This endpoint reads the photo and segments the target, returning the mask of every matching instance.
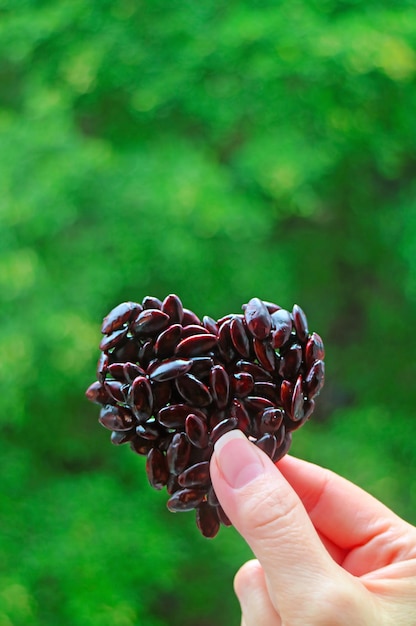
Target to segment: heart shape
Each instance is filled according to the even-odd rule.
[[[158,490],[166,486],[169,497],[167,507],[172,512],[196,510],[196,524],[205,537],[214,537],[222,524],[231,525],[217,499],[210,480],[209,465],[215,441],[227,431],[238,428],[276,463],[289,451],[293,433],[312,416],[316,398],[324,383],[324,345],[318,333],[309,333],[306,316],[297,304],[290,312],[273,303],[254,298],[242,307],[244,314],[230,314],[217,320],[205,315],[201,321],[195,313],[185,308],[177,295],[171,293],[163,301],[147,295],[141,303],[124,302],[115,307],[102,321],[101,355],[97,367],[97,380],[85,392],[89,400],[102,406],[98,421],[111,432],[111,442],[117,445],[129,442],[133,451],[146,457],[146,472],[151,486]]]

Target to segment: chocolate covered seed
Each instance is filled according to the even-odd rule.
[[[252,362],[244,360],[239,360],[236,364],[236,372],[245,372],[250,374],[256,382],[264,381],[268,381],[272,382],[273,378],[270,372],[267,371],[262,367]]]
[[[250,394],[253,390],[255,385],[254,380],[252,375],[247,372],[238,372],[233,375],[231,380],[233,393],[237,398],[243,398]]]
[[[148,334],[153,335],[165,329],[169,324],[169,316],[165,313],[158,309],[144,309],[135,319],[132,324],[132,331],[138,335],[146,335]]]
[[[180,486],[185,487],[197,487],[201,489],[206,489],[210,486],[210,482],[209,461],[203,461],[190,466],[181,473],[178,477],[178,481]]]
[[[127,327],[116,330],[109,334],[104,336],[99,345],[100,350],[105,351],[110,350],[113,348],[121,346],[125,342],[127,335],[128,329]]]
[[[115,402],[124,403],[126,399],[125,392],[127,386],[123,383],[119,381],[113,380],[106,380],[104,383],[104,388],[108,395],[113,398]]]
[[[207,492],[207,501],[211,506],[216,507],[219,505],[219,501],[213,488],[211,484]]]
[[[121,445],[130,441],[135,436],[136,432],[135,428],[125,431],[112,431],[110,439],[112,444],[117,445]]]
[[[149,482],[152,487],[158,490],[162,489],[167,483],[169,477],[169,473],[166,460],[166,456],[157,448],[152,448],[148,454],[146,462],[146,470]]]
[[[237,353],[244,358],[250,358],[250,342],[245,329],[243,322],[239,317],[236,317],[231,320],[229,330],[232,343]]]
[[[244,314],[248,329],[255,338],[262,340],[269,336],[272,326],[272,318],[265,304],[258,298],[252,298],[248,303],[245,309]]]
[[[225,321],[220,325],[218,333],[218,339],[217,348],[222,361],[226,363],[233,361],[236,355],[232,341],[230,331],[231,321],[230,319]]]
[[[274,350],[272,346],[269,342],[264,341],[254,338],[253,343],[254,351],[259,363],[266,371],[273,372],[276,367],[276,355]]]
[[[293,320],[297,335],[299,339],[302,343],[306,342],[309,334],[308,328],[308,324],[306,316],[302,308],[298,305],[296,303],[293,307],[292,312]]]
[[[136,428],[136,433],[141,437],[146,440],[155,441],[165,434],[165,431],[161,425],[153,420],[154,421],[148,421],[144,423],[139,424]]]
[[[209,381],[213,398],[218,408],[222,409],[226,407],[229,401],[230,385],[229,377],[224,367],[220,365],[216,365],[210,369],[210,377]]]
[[[314,362],[314,363],[308,373],[306,379],[306,385],[308,392],[308,397],[311,399],[318,395],[323,386],[325,377],[325,372],[324,363],[321,359]]]
[[[266,398],[259,396],[247,396],[243,401],[244,406],[246,407],[249,413],[258,414],[256,413],[262,412],[268,408],[274,408],[274,403],[270,400]]]
[[[111,355],[113,362],[136,362],[138,358],[139,351],[139,347],[135,340],[131,338],[127,337],[120,345],[117,345]]]
[[[195,324],[190,324],[185,327],[183,327],[182,332],[182,339],[185,339],[192,336],[197,335],[206,334],[204,335],[210,334],[208,330],[203,326]]]
[[[204,316],[203,319],[203,325],[207,331],[211,334],[216,335],[218,334],[219,325],[218,324],[214,319],[209,316]]]
[[[150,379],[155,382],[163,382],[177,378],[188,372],[191,368],[193,363],[190,359],[173,358],[160,361],[154,361],[149,367],[147,373]]]
[[[202,334],[193,335],[182,340],[177,346],[174,353],[179,357],[188,357],[197,356],[208,352],[216,345],[218,338],[214,335],[206,333]]]
[[[185,488],[175,492],[170,498],[167,503],[168,509],[173,512],[180,512],[189,511],[194,509],[201,503],[204,498],[205,494],[201,491],[196,489],[189,489]]]
[[[163,407],[157,414],[157,421],[168,428],[184,428],[187,416],[193,413],[199,415],[204,419],[205,415],[192,406],[182,403],[178,403]]]
[[[142,308],[145,309],[158,309],[160,310],[162,306],[162,302],[159,298],[151,296],[145,296],[142,301]]]
[[[185,424],[185,431],[187,436],[189,440],[195,447],[203,449],[207,447],[209,440],[208,433],[208,429],[206,419],[197,414],[191,413],[186,417]]]
[[[305,351],[305,357],[306,365],[309,369],[316,360],[323,360],[325,355],[324,345],[322,340],[320,336],[314,331],[308,340]]]
[[[177,378],[175,382],[177,390],[185,401],[189,404],[198,407],[205,407],[212,403],[212,396],[208,387],[200,380],[191,374],[185,374]]]
[[[270,433],[267,433],[262,436],[254,443],[258,447],[264,452],[272,459],[276,449],[277,442],[274,435]]]
[[[185,328],[187,325],[194,324],[201,325],[201,321],[197,315],[192,311],[186,308],[184,308],[184,312],[182,320],[182,324]]]
[[[284,409],[286,413],[291,414],[292,405],[293,383],[288,380],[283,380],[280,388],[280,392],[281,402]]]
[[[288,340],[291,334],[292,330],[292,319],[289,312],[284,309],[280,309],[271,314],[273,332],[272,330],[272,344],[275,349],[281,348]]]
[[[206,378],[210,375],[211,369],[214,365],[214,362],[212,358],[208,356],[203,356],[199,357],[192,357],[192,367],[190,371],[193,375],[200,379]]]
[[[191,446],[184,432],[180,432],[175,434],[167,450],[167,462],[170,473],[177,475],[181,474],[184,470],[187,467],[191,452]]]
[[[253,429],[251,420],[247,410],[243,404],[238,399],[234,398],[231,405],[230,410],[230,417],[236,419],[237,425],[242,432],[248,436],[252,434]]]
[[[142,307],[140,304],[133,302],[125,302],[118,305],[108,313],[108,314],[103,320],[101,331],[104,334],[109,334],[122,328],[122,326],[130,321],[132,317],[137,315],[142,311]]]
[[[96,381],[89,386],[85,393],[88,400],[97,404],[115,404],[116,401],[114,399],[107,391],[102,383],[98,381]]]
[[[274,433],[281,428],[283,422],[284,414],[283,409],[273,408],[268,408],[263,411],[261,418],[260,431],[263,434],[270,433]]]
[[[284,378],[289,379],[296,378],[299,373],[301,367],[302,361],[302,348],[300,344],[295,343],[287,348],[281,356],[279,367],[279,374]]]
[[[109,363],[109,355],[104,352],[102,352],[98,360],[96,369],[96,373],[98,381],[102,383],[105,379],[107,374]],[[90,400],[93,401],[95,400]]]
[[[277,446],[275,450],[273,455],[272,460],[275,464],[277,462],[282,458],[284,457],[289,450],[292,442],[292,433],[288,432],[285,436],[283,441],[280,446]]]
[[[147,420],[151,416],[153,408],[153,396],[150,384],[147,378],[143,376],[136,377],[131,385],[127,398],[127,402],[137,419],[142,422]]]
[[[132,438],[130,442],[130,446],[131,450],[142,456],[147,456],[148,452],[154,447],[154,442],[144,439],[136,434]]]
[[[303,408],[304,404],[303,387],[303,380],[301,374],[297,380],[295,384],[292,396],[292,399],[290,415],[291,419],[296,422],[302,419],[304,414]]]
[[[120,406],[106,405],[100,410],[99,421],[105,428],[114,431],[128,431],[137,423],[132,413],[127,409]]]
[[[252,389],[253,393],[250,395],[261,396],[266,398],[275,404],[278,402],[278,397],[277,388],[275,384],[270,382],[255,382]]]
[[[173,355],[177,345],[181,339],[182,331],[182,326],[179,324],[173,324],[161,332],[154,344],[154,352],[156,357],[163,359],[174,356]]]
[[[159,382],[151,381],[151,387],[153,398],[153,412],[155,415],[164,407],[169,404],[171,398],[172,392],[172,387],[170,381]]]
[[[210,439],[213,444],[225,433],[238,427],[238,421],[236,417],[231,417],[223,420],[216,425],[212,430],[210,434]]]
[[[198,528],[203,536],[209,538],[214,538],[218,533],[220,526],[220,520],[219,520],[217,508],[212,506],[207,501],[203,501],[196,507],[196,523]]]
[[[108,373],[110,377],[123,382],[124,383],[128,382],[125,374],[124,365],[123,363],[114,363],[108,366]]]
[[[168,315],[172,324],[178,323],[181,324],[184,314],[183,306],[181,301],[179,297],[175,294],[169,294],[163,301],[161,306],[161,310]]]

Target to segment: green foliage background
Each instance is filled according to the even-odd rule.
[[[239,610],[231,589],[234,572],[251,555],[233,529],[224,529],[213,542],[199,537],[191,514],[173,516],[165,510],[166,495],[149,489],[142,460],[127,448],[110,446],[108,435],[97,423],[97,408],[85,402],[84,389],[94,380],[101,318],[118,302],[177,293],[188,308],[217,317],[235,310],[254,295],[290,307],[296,301],[307,311],[311,328],[323,336],[327,349],[327,383],[314,418],[295,438],[293,453],[332,468],[367,489],[416,524],[415,376],[416,262],[416,9],[414,0],[247,0],[216,2],[141,0],[0,0],[0,135],[1,435],[0,626],[204,626],[238,624]]]

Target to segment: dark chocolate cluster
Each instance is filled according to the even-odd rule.
[[[141,303],[125,302],[118,305],[104,318],[96,380],[85,392],[89,400],[102,406],[98,421],[111,432],[111,441],[118,445],[128,442],[134,452],[147,457],[146,470],[150,484],[156,489],[166,488],[169,495],[167,506],[172,512],[196,510],[196,522],[204,537],[215,537],[221,524],[230,525],[212,487],[209,470],[209,464],[215,441],[227,431],[238,428],[275,462],[284,456],[291,445],[292,433],[309,419],[314,409],[315,399],[324,384],[324,345],[318,333],[309,333],[306,316],[297,304],[290,312],[273,303],[254,298],[242,307],[244,313],[227,315],[217,320],[205,315],[202,319],[184,306],[178,296],[171,293],[163,301],[147,295]]]

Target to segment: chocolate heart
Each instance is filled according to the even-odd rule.
[[[129,442],[132,450],[147,457],[146,470],[149,482],[156,490],[166,487],[169,495],[168,510],[175,512],[196,509],[197,526],[205,537],[215,537],[221,524],[231,525],[214,494],[209,475],[209,462],[215,441],[227,431],[238,428],[276,463],[290,448],[293,432],[309,419],[314,409],[315,399],[324,384],[324,345],[318,333],[309,333],[306,316],[297,304],[290,312],[273,303],[254,298],[242,307],[244,313],[227,315],[218,320],[205,316],[200,320],[192,311],[184,308],[178,296],[170,294],[163,301],[147,295],[141,303],[125,302],[118,305],[103,319],[102,329],[101,354],[97,367],[97,380],[86,391],[87,399],[102,406],[98,421],[111,432],[111,442],[118,445]]]

